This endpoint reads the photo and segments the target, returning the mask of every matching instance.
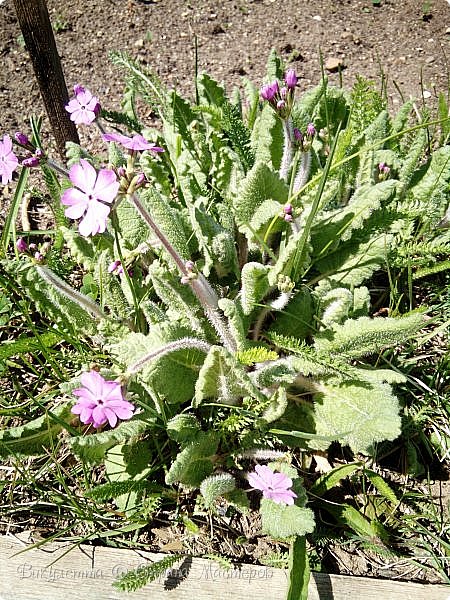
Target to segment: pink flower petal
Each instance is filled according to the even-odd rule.
[[[107,406],[104,406],[103,410],[104,414],[108,421],[111,427],[115,427],[118,421],[116,413],[111,409]]]
[[[72,183],[85,193],[90,194],[94,188],[97,176],[97,174],[93,166],[89,162],[81,158],[80,162],[72,166],[69,172],[69,177]]]
[[[94,191],[96,198],[105,202],[112,203],[117,195],[120,185],[120,184],[117,180],[116,174],[112,170],[108,169],[101,169],[98,174],[96,184],[95,182]]]

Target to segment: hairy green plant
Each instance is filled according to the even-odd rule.
[[[247,82],[247,115],[243,105],[228,99],[225,88],[204,73],[197,78],[198,103],[192,104],[122,53],[113,60],[129,72],[123,114],[105,113],[108,120],[141,133],[134,103],[137,95],[150,104],[161,120],[160,130],[145,130],[146,136],[165,148],[159,160],[133,150],[127,158],[117,145],[111,145],[108,161],[122,179],[108,230],[91,238],[82,237],[57,218],[57,229],[73,262],[82,266],[83,284],[80,291],[69,274],[56,275],[42,257],[5,263],[4,268],[15,275],[38,309],[64,331],[90,337],[111,363],[102,373],[118,379],[128,399],[141,409],[116,428],[69,437],[69,447],[86,464],[106,463],[107,485],[89,493],[95,499],[111,496],[122,510],[139,508],[147,483],[196,490],[204,506],[213,512],[219,500],[241,511],[248,510],[246,474],[254,465],[242,466],[242,455],[248,460],[271,460],[270,449],[282,442],[289,450],[285,459],[268,465],[291,482],[296,500],[291,504],[275,501],[266,493],[260,504],[263,532],[291,542],[292,587],[308,585],[305,536],[314,530],[314,517],[292,456],[300,450],[326,450],[333,441],[349,447],[353,453],[372,456],[379,442],[395,440],[401,433],[401,413],[394,387],[403,378],[391,370],[377,368],[375,359],[387,348],[400,345],[417,336],[426,322],[422,311],[386,318],[372,316],[369,282],[391,260],[424,241],[425,221],[429,233],[446,214],[450,167],[449,147],[438,147],[428,156],[424,142],[425,123],[406,126],[410,105],[392,120],[371,84],[359,78],[351,95],[323,83],[289,106],[260,101]],[[333,515],[362,535],[373,536],[375,529],[352,505],[340,505]],[[172,558],[120,579],[119,588],[133,590],[159,574],[180,557]],[[43,173],[53,199],[68,182],[59,182],[46,159]],[[81,160],[97,165],[96,160],[72,145],[67,152],[72,165]],[[62,402],[67,406],[80,378],[62,386]],[[268,77],[281,77],[279,57],[270,55]],[[160,460],[149,469],[139,457],[150,455],[150,445]],[[3,436],[26,443],[26,428]],[[4,249],[15,230],[11,218],[1,243]],[[292,102],[296,79],[289,71],[285,79]],[[435,239],[437,256],[448,247],[446,239]],[[330,479],[316,483],[316,492],[332,484]],[[40,435],[44,424],[33,424]]]

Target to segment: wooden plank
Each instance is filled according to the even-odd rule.
[[[1,536],[0,541],[0,600],[148,600],[249,600],[254,597],[258,600],[284,600],[287,588],[287,574],[284,570],[254,565],[242,565],[240,569],[225,570],[211,560],[186,558],[160,579],[149,584],[136,592],[125,594],[112,587],[113,582],[119,574],[163,557],[163,555],[137,551],[89,546],[76,547],[63,543],[48,543],[37,549],[27,550],[19,554],[27,545],[14,537]],[[450,600],[450,587],[443,585],[428,585],[394,581],[313,573],[309,591],[309,600]]]

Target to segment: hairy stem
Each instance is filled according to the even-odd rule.
[[[284,142],[283,153],[279,173],[280,178],[287,182],[290,167],[291,165],[294,151],[293,138],[294,140],[293,126],[293,122],[291,117],[282,120],[283,126]]]
[[[55,288],[59,293],[75,303],[98,319],[106,318],[106,316],[97,304],[91,300],[91,299],[75,290],[51,271],[51,270],[44,266],[36,265],[36,269],[38,273],[44,280]]]
[[[158,226],[141,202],[137,194],[133,193],[128,197],[140,215],[153,231],[156,235],[177,266],[182,276],[187,277],[189,284],[197,297],[202,306],[206,316],[214,327],[226,348],[232,352],[236,352],[237,345],[227,326],[224,322],[218,310],[218,296],[203,274],[198,273],[196,278],[188,278],[188,270],[184,261]]]
[[[298,170],[294,181],[293,192],[295,194],[305,185],[308,180],[311,164],[311,151],[302,152],[300,165]]]
[[[144,356],[129,367],[128,372],[129,375],[133,374],[140,370],[148,363],[167,354],[183,349],[194,348],[206,353],[210,350],[211,346],[210,344],[202,340],[188,337],[185,337],[169,343],[164,346],[157,349]]]

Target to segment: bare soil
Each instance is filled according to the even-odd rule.
[[[48,6],[69,90],[76,82],[85,85],[100,97],[103,106],[108,109],[118,109],[123,85],[123,76],[108,60],[110,50],[124,50],[155,70],[165,84],[176,87],[188,95],[193,91],[194,65],[194,37],[198,44],[198,66],[229,87],[239,83],[243,75],[258,84],[263,80],[268,53],[273,46],[301,76],[301,88],[306,89],[317,83],[320,77],[320,52],[326,65],[332,60],[341,61],[344,86],[351,85],[357,74],[379,81],[381,71],[388,77],[390,99],[395,104],[401,101],[400,94],[392,84],[395,80],[402,95],[420,97],[422,88],[433,94],[448,90],[450,33],[450,5],[448,0],[298,0],[225,0],[219,3],[211,0],[196,1],[164,0],[48,0]],[[12,0],[0,0],[0,134],[26,128],[30,114],[44,111],[15,14]],[[339,83],[339,73],[328,72],[332,83]]]

